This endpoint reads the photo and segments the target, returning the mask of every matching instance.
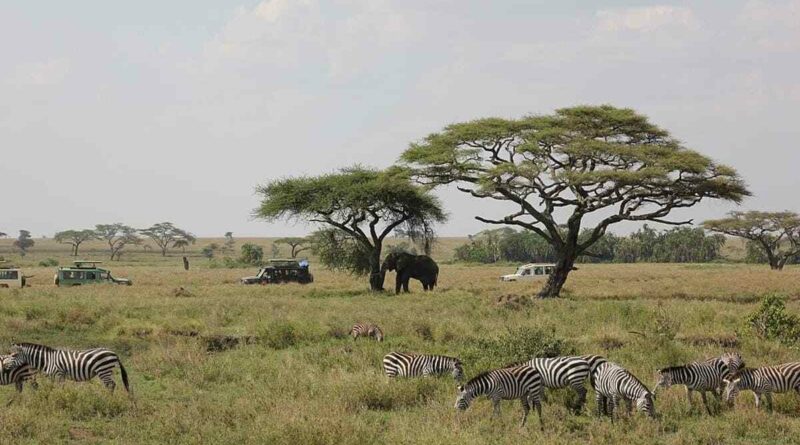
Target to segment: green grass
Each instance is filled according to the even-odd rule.
[[[606,444],[623,443],[800,443],[800,398],[795,394],[776,395],[775,413],[755,412],[750,393],[742,393],[735,409],[714,417],[689,409],[682,388],[673,388],[657,396],[658,422],[638,416],[613,423],[590,414],[575,416],[568,413],[566,392],[552,392],[544,406],[545,430],[541,433],[534,413],[526,429],[519,429],[519,402],[503,402],[501,418],[491,420],[491,403],[479,399],[465,413],[455,411],[456,384],[449,378],[387,380],[382,374],[381,357],[391,350],[447,354],[464,358],[467,377],[502,363],[511,353],[484,349],[518,330],[540,331],[564,342],[563,347],[582,353],[600,353],[625,366],[652,388],[656,368],[720,354],[723,344],[736,343],[750,366],[797,360],[796,349],[752,336],[744,321],[767,291],[790,296],[787,309],[800,314],[800,267],[775,273],[760,265],[584,265],[570,277],[564,299],[523,304],[497,304],[498,297],[532,295],[536,284],[498,282],[507,267],[443,265],[438,290],[426,295],[415,281],[412,295],[370,295],[364,280],[315,268],[315,284],[241,287],[236,280],[252,271],[241,269],[208,269],[206,261],[197,257],[190,272],[183,271],[178,257],[141,256],[110,266],[116,275],[133,278],[134,287],[106,286],[56,288],[51,285],[53,268],[27,267],[32,286],[23,290],[0,289],[0,346],[21,340],[75,348],[104,345],[121,353],[138,403],[131,404],[119,385],[116,394],[108,394],[99,382],[58,384],[41,377],[41,389],[16,395],[12,386],[0,387],[0,393],[13,404],[0,410],[0,443],[305,443],[489,443]],[[383,327],[387,341],[351,340],[345,334],[356,321],[372,321]],[[238,347],[209,353],[209,348],[228,336],[241,339]],[[179,286],[189,291],[188,297],[175,294]],[[62,263],[69,259],[56,250],[52,251]],[[591,391],[588,412],[594,409]]]

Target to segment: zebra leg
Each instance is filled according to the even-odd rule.
[[[540,430],[544,431],[544,426],[543,422],[542,413],[541,402],[536,397],[532,398],[532,403],[537,412],[537,414],[539,418],[540,424]]]
[[[18,393],[21,393],[23,388],[23,380],[20,379],[15,382],[15,387]]]
[[[492,398],[493,408],[493,418],[495,417],[499,417],[500,415],[500,400],[497,396]]]
[[[530,409],[529,403],[527,395],[523,395],[521,399],[521,403],[523,411],[522,421],[520,427],[521,429],[525,425]]]
[[[692,394],[692,388],[691,390],[688,386],[687,389],[687,398],[690,410],[691,413],[694,409]]]
[[[587,389],[583,386],[583,382],[578,386],[573,386],[578,395],[578,400],[576,404],[575,411],[576,414],[580,414],[584,405],[586,401]]]
[[[606,401],[605,397],[598,392],[596,392],[596,405],[597,415],[600,417],[604,416],[606,412],[605,405]]]
[[[700,391],[702,401],[707,411],[708,415],[712,415],[707,399],[705,391]]]
[[[105,387],[109,389],[112,395],[115,389],[116,385],[114,381],[112,372],[107,374],[103,374],[98,376],[105,386]]]
[[[756,392],[754,392],[755,400],[755,406],[757,410],[760,408],[761,397],[760,393]]]
[[[625,402],[627,411],[627,415],[630,416],[632,413],[632,406],[633,404],[631,399],[625,398]]]

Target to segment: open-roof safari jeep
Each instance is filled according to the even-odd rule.
[[[26,284],[26,278],[19,269],[10,265],[6,265],[4,261],[0,261],[0,288],[24,288]]]
[[[515,273],[501,276],[501,281],[508,282],[512,281],[533,280],[547,278],[553,271],[555,267],[555,264],[549,263],[533,263],[520,266]]]
[[[304,284],[313,282],[313,276],[309,271],[309,264],[307,260],[285,259],[271,259],[266,266],[261,268],[256,276],[245,277],[241,279],[241,284],[272,284],[294,282]]]
[[[57,286],[76,286],[88,284],[103,283],[111,283],[123,285],[132,285],[131,280],[123,278],[114,278],[108,270],[97,267],[97,264],[103,263],[99,261],[74,261],[73,266],[59,267],[54,278],[54,284]]]

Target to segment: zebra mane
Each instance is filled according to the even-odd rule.
[[[670,373],[682,370],[688,367],[685,365],[677,365],[679,366],[674,366],[662,368],[657,371],[660,373]]]
[[[56,349],[45,345],[33,343],[22,342],[20,343],[14,343],[13,346],[21,348],[40,348],[46,351],[53,351]]]

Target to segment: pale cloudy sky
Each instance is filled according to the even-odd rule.
[[[270,236],[305,233],[308,227],[252,221],[249,213],[257,204],[253,187],[275,177],[326,172],[355,162],[381,167],[392,164],[408,143],[453,122],[488,116],[515,117],[571,105],[608,103],[638,109],[692,147],[739,170],[755,194],[744,208],[800,210],[800,178],[800,0],[665,2],[635,1],[305,0],[225,1],[197,0],[135,2],[0,0],[0,186],[4,197],[0,212],[0,231],[14,233],[23,227],[37,235],[119,221],[139,227],[167,219],[200,235],[238,234]],[[472,218],[476,212],[499,213],[503,207],[442,190],[451,221],[439,231],[446,236],[477,232],[483,226]],[[697,220],[721,215],[732,207],[710,202],[689,212]]]

